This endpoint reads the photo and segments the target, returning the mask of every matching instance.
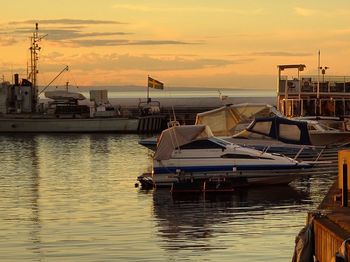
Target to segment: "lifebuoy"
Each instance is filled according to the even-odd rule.
[[[304,87],[309,87],[310,86],[310,82],[308,81],[304,81],[303,84]]]

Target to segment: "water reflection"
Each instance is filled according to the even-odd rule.
[[[41,239],[41,225],[40,208],[39,204],[40,194],[40,177],[38,169],[39,163],[38,152],[38,148],[37,137],[33,137],[26,140],[31,144],[30,151],[30,159],[32,163],[31,182],[31,189],[32,195],[31,199],[32,220],[33,224],[32,225],[32,229],[29,233],[31,240],[33,244],[31,248],[33,252],[38,254],[37,261],[41,261],[42,256],[42,252],[41,248],[42,244]]]
[[[153,192],[153,209],[159,231],[159,235],[166,241],[160,242],[164,249],[173,251],[180,250],[182,251],[195,249],[205,251],[216,249],[227,249],[227,243],[219,244],[215,243],[220,235],[224,238],[235,235],[235,239],[238,235],[245,236],[249,235],[262,234],[264,230],[261,226],[266,219],[276,219],[276,226],[278,226],[279,215],[283,216],[289,212],[294,211],[305,203],[312,204],[309,200],[309,196],[307,192],[297,190],[290,186],[284,186],[278,187],[268,187],[240,189],[233,193],[219,194],[171,194],[168,189],[158,189]]]
[[[0,172],[2,183],[7,187],[5,201],[5,205],[1,207],[6,210],[1,214],[8,220],[27,221],[28,225],[28,237],[33,244],[27,248],[39,258],[41,257],[41,225],[40,206],[39,202],[40,196],[40,178],[38,166],[40,162],[38,152],[38,137],[30,134],[23,134],[21,135],[9,135],[0,137],[1,156],[3,167]]]
[[[233,256],[239,257],[238,261],[281,261],[290,260],[294,244],[294,237],[304,223],[306,212],[322,199],[330,179],[323,177],[302,181],[295,187],[281,187],[240,190],[232,194],[171,195],[168,190],[144,191],[134,188],[136,177],[150,168],[150,161],[147,149],[138,145],[139,136],[133,135],[91,134],[69,134],[35,135],[19,134],[21,135],[0,136],[0,156],[2,167],[0,171],[0,229],[4,236],[0,240],[0,260],[9,261],[78,261],[118,261],[132,260],[137,261],[204,261],[234,261]],[[291,252],[281,257],[280,250]],[[252,252],[250,246],[252,242],[257,243]]]

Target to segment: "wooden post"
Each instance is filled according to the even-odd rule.
[[[343,172],[342,181],[343,185],[342,192],[342,207],[347,207],[348,205],[348,179],[347,168],[347,164],[345,161],[343,164]]]

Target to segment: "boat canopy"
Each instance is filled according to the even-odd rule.
[[[213,135],[209,127],[205,125],[185,125],[181,126],[174,126],[165,130],[162,132],[157,145],[157,149],[154,156],[154,160],[165,160],[170,158],[173,150],[194,140],[199,139],[206,139],[214,136]]]
[[[278,111],[272,106],[268,104],[258,103],[242,103],[240,104],[228,105],[215,109],[201,113],[198,113],[196,117],[196,125],[201,124],[208,125],[212,131],[215,136],[229,136],[233,135],[239,131],[238,125],[244,122],[247,124],[244,127],[255,117],[282,116],[280,112]]]
[[[283,117],[273,116],[275,117],[256,118],[246,129],[235,135],[232,137],[239,138],[249,138],[251,133],[256,134],[262,135],[282,142],[290,144],[311,145],[310,135],[308,129],[308,122],[304,121],[291,120]]]
[[[54,91],[49,91],[45,92],[45,97],[48,98],[55,100],[85,100],[86,98],[85,96],[80,93],[74,92],[68,92],[64,90],[56,90]]]

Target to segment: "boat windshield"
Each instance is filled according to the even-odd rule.
[[[308,129],[311,130],[315,130],[323,132],[328,131],[340,131],[342,127],[342,123],[336,123],[335,125],[333,122],[331,127],[330,124],[322,123],[315,121],[308,121]]]
[[[219,138],[215,137],[211,137],[210,139],[209,137],[209,140],[215,143],[220,145],[221,146],[226,147],[230,145],[231,145],[231,143]]]

